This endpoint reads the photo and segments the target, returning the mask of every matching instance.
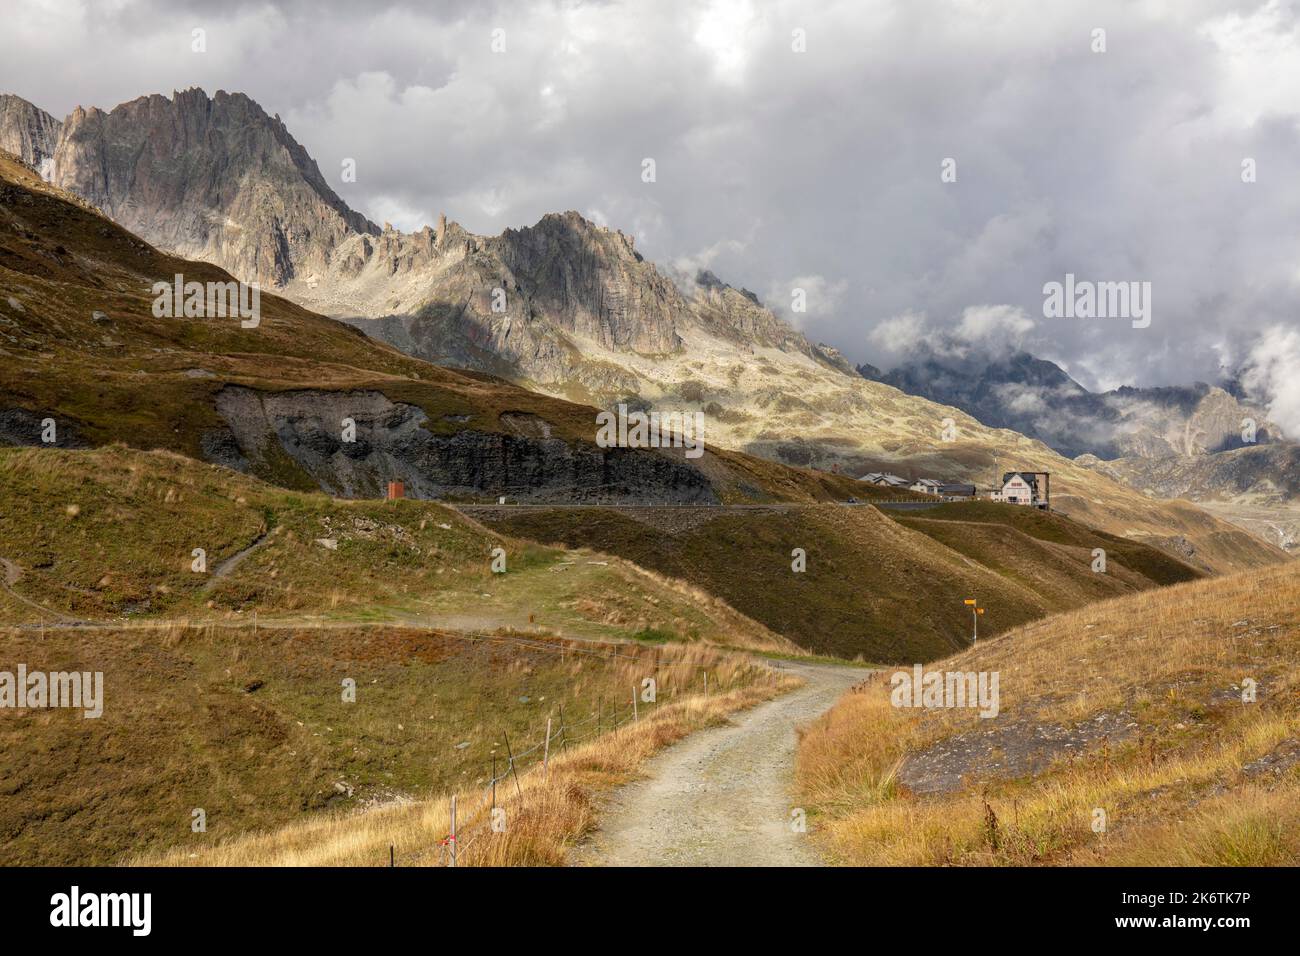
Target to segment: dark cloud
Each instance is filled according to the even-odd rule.
[[[906,312],[926,318],[918,327],[956,329],[970,307],[1019,309],[1033,324],[1016,330],[1018,344],[1061,362],[1089,388],[1213,379],[1221,363],[1243,362],[1260,329],[1295,325],[1298,290],[1300,43],[1292,0],[1062,3],[975,0],[805,3],[669,0],[653,3],[125,3],[112,6],[10,4],[0,45],[0,85],[61,116],[76,104],[108,106],[141,94],[195,86],[245,91],[286,121],[342,195],[372,219],[415,229],[441,211],[482,233],[530,223],[546,212],[573,208],[636,235],[642,252],[665,265],[701,262],[732,284],[758,289],[777,310],[788,309],[793,286],[809,291],[808,312],[794,316],[811,337],[837,344],[853,359],[889,364],[871,329]],[[1043,319],[1042,285],[1071,273],[1086,279],[1153,282],[1152,327],[1133,330],[1126,321]],[[358,182],[338,182],[343,158],[357,160]],[[189,52],[193,28],[207,30],[207,53]],[[944,158],[957,161],[957,182],[939,181]],[[645,157],[656,160],[657,183],[640,181]],[[1241,182],[1241,162],[1257,163],[1258,182]],[[1092,52],[1094,28],[1106,29],[1106,53]],[[491,52],[492,30],[505,30],[506,52]],[[791,50],[795,29],[806,30],[807,53]]]

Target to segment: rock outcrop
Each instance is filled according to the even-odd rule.
[[[11,94],[0,94],[0,148],[12,153],[37,170],[44,179],[51,180],[53,159],[62,126],[54,117],[25,100]]]
[[[505,495],[513,501],[605,503],[627,501],[661,504],[718,504],[718,497],[703,472],[665,452],[637,451],[572,443],[551,435],[545,420],[520,413],[502,413],[500,432],[430,428],[427,414],[417,406],[393,401],[378,391],[352,392],[305,390],[268,393],[238,386],[226,386],[217,394],[216,410],[227,425],[204,436],[203,451],[207,460],[247,473],[269,474],[286,467],[300,469],[315,486],[340,497],[382,497],[387,480],[403,481],[408,496],[419,498],[476,498]],[[340,427],[346,417],[355,423],[355,440],[343,442]]]

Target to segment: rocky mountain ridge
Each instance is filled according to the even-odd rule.
[[[323,178],[317,165],[281,122],[243,94],[190,89],[171,96],[147,95],[107,110],[79,107],[61,124],[16,96],[5,97],[0,134],[21,159],[43,170],[44,178],[86,200],[147,241],[178,255],[215,263],[245,281],[277,289],[308,307],[348,320],[422,358],[506,375],[548,387],[564,386],[580,398],[634,391],[636,379],[588,357],[587,353],[668,355],[683,350],[683,325],[696,326],[738,345],[753,343],[797,351],[839,367],[844,360],[813,345],[761,306],[754,294],[730,287],[708,272],[678,284],[637,253],[632,238],[570,212],[544,216],[536,225],[488,237],[474,235],[446,218],[411,234],[376,225],[347,207]]]

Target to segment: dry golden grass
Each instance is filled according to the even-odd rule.
[[[1236,792],[1209,800],[1185,819],[1150,827],[1139,841],[1132,841],[1113,852],[1109,862],[1119,865],[1204,865],[1223,866],[1246,865],[1294,866],[1300,855],[1300,793],[1296,789],[1272,790],[1261,788],[1244,788]]]
[[[1098,604],[995,639],[926,669],[1001,672],[1001,711],[996,719],[982,720],[971,710],[900,710],[890,705],[888,679],[875,679],[847,695],[800,740],[799,786],[818,813],[828,853],[840,862],[870,865],[1010,864],[1279,865],[1300,862],[1296,825],[1300,805],[1300,565],[1290,564],[1260,573],[1196,582]],[[993,772],[975,744],[990,731],[1000,747],[1033,746],[1041,728],[1084,728],[1100,718],[1121,731],[1085,737],[1083,746]],[[933,755],[941,749],[969,754],[961,787],[917,794],[902,783],[921,755]],[[1246,677],[1258,682],[1258,701],[1243,703],[1240,689]],[[1093,831],[1096,810],[1106,812],[1105,832]]]
[[[497,805],[505,812],[505,829],[497,833],[491,828],[491,791],[478,787],[457,792],[457,866],[542,866],[563,864],[567,849],[594,825],[593,800],[598,792],[630,780],[648,756],[695,730],[724,721],[728,715],[793,688],[799,680],[738,655],[691,647],[675,650],[673,660],[687,667],[708,669],[714,692],[682,694],[643,717],[577,745],[566,746],[556,738],[547,769],[535,763],[513,775],[498,782]],[[450,794],[438,794],[422,800],[398,802],[351,814],[322,814],[269,832],[251,833],[198,851],[182,848],[132,861],[144,865],[257,866],[387,865],[392,847],[398,865],[449,865]]]

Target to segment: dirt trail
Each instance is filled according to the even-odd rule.
[[[42,613],[42,620],[47,615],[52,619],[51,623],[57,622],[70,626],[79,626],[89,623],[82,620],[54,610],[49,609],[17,592],[14,587],[22,577],[23,573],[22,568],[14,562],[4,558],[0,558],[0,587],[12,598]]]
[[[609,797],[599,812],[600,830],[571,853],[570,862],[577,865],[645,866],[656,865],[709,866],[814,866],[823,864],[806,833],[793,832],[790,812],[799,804],[792,794],[796,727],[822,714],[850,686],[866,678],[869,672],[859,668],[788,664],[789,669],[808,681],[804,687],[746,712],[733,715],[733,724],[694,733],[644,765],[647,779],[624,787]]]
[[[200,594],[208,593],[215,588],[218,583],[225,578],[248,556],[269,542],[271,538],[272,529],[268,528],[261,533],[254,541],[219,564],[208,579],[200,589]]]

